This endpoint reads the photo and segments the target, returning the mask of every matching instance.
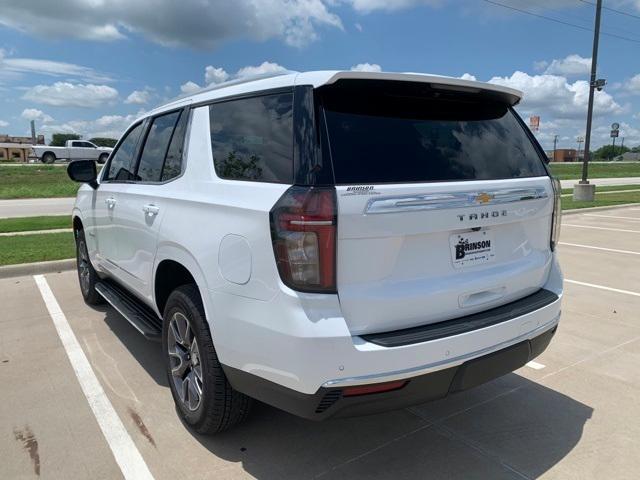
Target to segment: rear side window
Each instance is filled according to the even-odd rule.
[[[161,177],[161,181],[167,181],[180,175],[182,171],[183,147],[184,149],[185,138],[188,119],[188,114],[184,111],[180,116],[178,123],[174,131],[167,153]]]
[[[287,93],[270,95],[234,100],[210,105],[210,122],[212,151],[216,173],[220,178],[281,183],[292,183],[293,175],[293,94]]]
[[[134,156],[139,139],[142,132],[142,122],[127,133],[115,152],[112,156],[104,180],[117,181],[128,181],[134,179],[133,171]]]
[[[170,113],[156,117],[152,120],[141,155],[137,173],[137,180],[144,182],[157,182],[161,180],[166,156],[170,145],[175,128],[180,116],[180,111]]]
[[[322,95],[329,147],[336,183],[341,184],[363,183],[397,183],[521,178],[547,175],[541,158],[513,111],[505,104],[497,101],[459,92],[433,92],[424,87],[417,91],[392,89],[386,92],[383,87],[370,90],[335,89]]]

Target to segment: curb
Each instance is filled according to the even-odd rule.
[[[0,266],[0,279],[23,276],[26,276],[72,270],[76,268],[76,260],[75,259],[69,259],[31,263],[12,265]]]
[[[597,211],[610,210],[620,208],[636,206],[634,207],[640,207],[640,203],[631,203],[629,204],[625,204],[605,206],[597,207],[579,208],[567,210],[562,210],[562,216],[577,214],[586,212]]]

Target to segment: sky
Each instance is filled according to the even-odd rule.
[[[85,138],[100,136],[118,137],[138,115],[173,98],[211,84],[255,74],[283,70],[355,69],[428,73],[475,79],[511,86],[524,92],[524,98],[517,109],[527,123],[532,114],[542,118],[537,136],[544,148],[552,148],[556,134],[558,148],[575,148],[577,136],[584,136],[595,9],[592,0],[123,0],[0,0],[0,134],[29,135],[29,120],[35,120],[37,132],[49,136],[55,132],[79,133]],[[604,0],[597,78],[606,78],[607,86],[596,95],[592,147],[610,143],[610,125],[617,121],[626,146],[640,146],[640,0]]]

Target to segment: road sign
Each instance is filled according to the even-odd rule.
[[[615,122],[613,124],[612,122],[611,129],[614,130],[619,130],[620,125],[618,124],[620,123]]]
[[[610,134],[611,138],[617,138],[619,135],[619,130],[615,129],[613,131],[612,129]]]

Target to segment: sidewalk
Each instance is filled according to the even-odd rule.
[[[640,184],[640,177],[626,177],[622,178],[603,178],[589,179],[589,182],[597,185],[598,186],[612,186],[627,185]],[[569,180],[561,180],[561,184],[562,188],[573,188],[574,185],[579,182],[579,179],[573,179]]]
[[[23,217],[47,215],[70,215],[75,201],[75,197],[65,197],[63,198],[49,198],[27,199],[0,200],[0,218],[6,218]]]

